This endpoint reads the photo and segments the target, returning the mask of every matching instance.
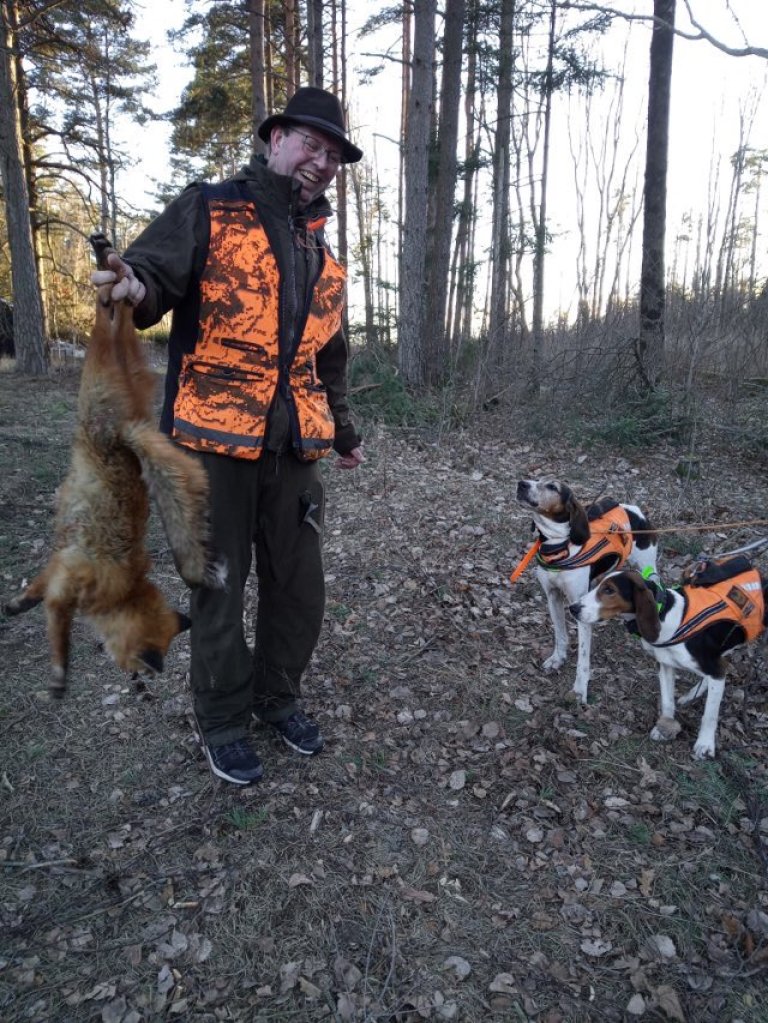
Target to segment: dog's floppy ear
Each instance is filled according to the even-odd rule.
[[[638,572],[631,571],[626,573],[626,577],[633,587],[633,598],[636,622],[641,637],[650,643],[655,643],[659,636],[661,627],[656,599],[653,592],[646,582]]]
[[[590,534],[590,530],[586,512],[584,508],[569,489],[566,498],[565,506],[569,516],[569,533],[571,542],[576,545],[580,546],[588,541]]]

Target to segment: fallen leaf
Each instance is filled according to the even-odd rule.
[[[436,901],[436,896],[428,891],[414,889],[406,886],[401,889],[401,894],[403,898],[413,901],[426,903],[430,903]]]
[[[639,886],[641,894],[646,897],[650,897],[652,889],[652,885],[655,877],[655,871],[647,869],[641,870]]]
[[[317,986],[303,976],[299,976],[298,985],[300,989],[308,998],[315,999],[319,999],[322,995],[322,990]]]
[[[449,956],[443,964],[446,969],[452,970],[458,980],[462,980],[471,974],[471,965],[467,960],[459,956]]]
[[[346,993],[342,993],[337,996],[337,1012],[342,1023],[352,1023],[358,1018],[357,1013],[357,1007],[353,999]]]
[[[641,994],[637,993],[632,997],[627,1005],[626,1010],[627,1013],[634,1016],[642,1016],[646,1010],[646,1004],[645,1000]]]
[[[418,827],[412,829],[410,838],[416,846],[423,846],[427,844],[429,840],[429,832],[426,828]]]
[[[613,947],[612,942],[598,938],[593,940],[587,939],[581,943],[580,948],[585,954],[596,957],[600,957],[609,953]]]
[[[653,992],[659,1006],[669,1018],[675,1020],[679,1023],[686,1023],[686,1018],[682,1008],[676,991],[669,985],[662,985]]]
[[[354,964],[339,955],[334,962],[334,973],[338,983],[349,991],[353,990],[362,978],[362,973]]]
[[[113,1001],[105,1004],[102,1010],[101,1017],[102,1023],[122,1023],[127,1010],[127,1005],[125,997],[119,997]]]
[[[663,959],[668,960],[674,959],[677,955],[676,947],[672,939],[668,936],[660,934],[656,934],[648,938],[647,945],[652,953],[659,956]]]
[[[503,994],[512,994],[516,992],[514,976],[509,973],[499,973],[494,979],[489,986],[489,991],[496,992]]]
[[[293,989],[298,982],[301,966],[301,961],[293,961],[280,966],[280,993],[284,994]]]
[[[288,887],[292,889],[302,885],[310,885],[314,882],[307,875],[299,873],[293,873],[289,879],[288,883]]]

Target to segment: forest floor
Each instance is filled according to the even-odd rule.
[[[690,758],[702,704],[682,708],[680,736],[668,745],[649,740],[658,700],[654,665],[616,622],[596,629],[589,705],[582,709],[570,699],[574,662],[546,677],[539,667],[552,641],[546,608],[532,573],[511,587],[507,577],[529,542],[530,518],[514,501],[516,479],[544,474],[565,477],[584,499],[603,493],[641,504],[663,526],[765,519],[768,491],[765,462],[701,446],[695,478],[683,482],[675,470],[686,453],[671,443],[628,449],[529,436],[498,412],[468,432],[442,436],[366,425],[367,463],[354,474],[327,470],[326,562],[328,597],[323,633],[305,685],[306,704],[328,739],[322,755],[303,760],[258,727],[253,738],[266,768],[263,782],[245,791],[218,782],[209,774],[195,738],[187,682],[188,638],[175,641],[163,676],[142,692],[105,659],[82,622],[74,628],[70,691],[61,703],[47,696],[48,652],[42,610],[0,622],[0,1017],[5,1021],[300,1021],[562,1021],[672,1020],[693,1023],[765,1023],[768,968],[768,726],[763,643],[734,657],[720,719],[717,760],[701,763]],[[76,403],[77,375],[66,371],[44,382],[0,374],[0,572],[5,598],[45,562],[50,547],[54,493],[66,469]],[[754,529],[666,534],[660,564],[669,583],[697,550],[727,550],[756,538]],[[154,520],[150,540],[157,580],[183,607],[187,598]]]

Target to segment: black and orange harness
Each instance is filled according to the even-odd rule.
[[[617,504],[590,521],[590,535],[588,539],[575,554],[569,556],[570,541],[552,542],[542,540],[536,553],[537,563],[546,569],[556,571],[576,569],[592,566],[598,561],[612,556],[612,563],[607,563],[606,568],[620,569],[626,562],[632,546],[631,525],[626,510]]]
[[[757,570],[752,567],[745,557],[718,562],[709,561],[693,574],[689,582],[673,588],[684,597],[685,606],[682,620],[672,636],[664,642],[651,644],[657,647],[666,647],[683,643],[717,622],[727,622],[744,630],[746,644],[756,639],[764,629],[764,597],[761,578]],[[655,584],[649,584],[655,591],[661,612],[667,609],[668,603],[664,598],[665,590]]]

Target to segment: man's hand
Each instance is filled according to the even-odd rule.
[[[361,447],[356,447],[347,454],[338,456],[334,466],[339,469],[354,469],[366,460]]]
[[[115,302],[125,299],[132,305],[138,306],[146,295],[146,289],[143,283],[137,278],[129,264],[125,263],[117,253],[112,252],[106,257],[110,270],[97,270],[91,273],[91,282],[99,288],[99,297],[102,302]]]

